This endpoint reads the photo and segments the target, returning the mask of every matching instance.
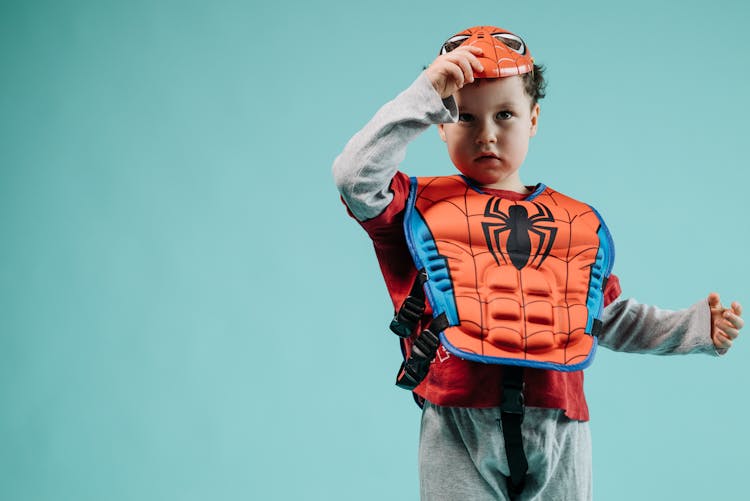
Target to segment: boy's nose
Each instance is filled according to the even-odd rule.
[[[494,143],[497,142],[497,136],[495,128],[491,125],[485,125],[480,128],[477,133],[476,140],[478,144]]]

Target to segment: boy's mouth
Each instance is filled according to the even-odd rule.
[[[477,161],[486,160],[499,160],[499,156],[493,153],[489,152],[482,152],[476,159]]]

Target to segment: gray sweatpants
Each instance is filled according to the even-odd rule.
[[[497,408],[464,408],[442,407],[426,403],[423,411],[420,436],[419,456],[420,493],[422,501],[508,501],[506,481],[509,472]],[[587,422],[569,420],[561,410],[528,407],[522,427],[524,446],[529,465],[525,488],[519,500],[587,501],[592,499],[591,450],[590,430]]]

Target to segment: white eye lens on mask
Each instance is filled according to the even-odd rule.
[[[508,33],[495,33],[491,36],[496,39],[500,41],[509,48],[514,51],[522,55],[526,53],[526,48],[524,43],[522,39],[515,35]]]
[[[454,50],[458,47],[466,40],[471,37],[467,35],[457,35],[452,37],[447,41],[443,45],[441,49],[441,55],[450,52]]]

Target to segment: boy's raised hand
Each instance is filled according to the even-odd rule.
[[[473,46],[461,46],[452,51],[437,57],[425,71],[426,75],[442,99],[446,99],[466,84],[474,81],[474,72],[483,72],[483,67],[478,58],[483,52],[481,48]]]
[[[733,302],[730,308],[725,308],[721,305],[719,293],[709,293],[708,300],[711,313],[711,338],[716,349],[728,349],[732,346],[733,340],[737,338],[739,334],[739,330],[744,326],[744,321],[741,316],[742,308],[738,302]]]

